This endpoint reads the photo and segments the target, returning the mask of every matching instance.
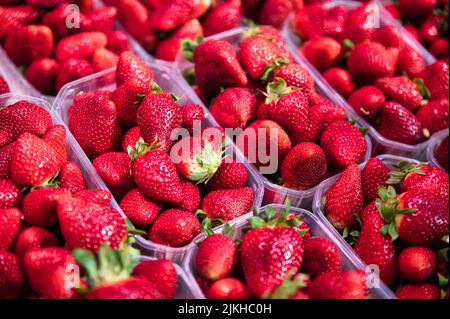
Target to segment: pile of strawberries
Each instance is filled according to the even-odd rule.
[[[278,215],[275,208],[268,206],[263,214],[256,215],[248,219],[248,227],[239,229],[244,232],[237,241],[233,241],[234,226],[225,225],[222,234],[212,234],[201,242],[195,256],[195,272],[198,276],[197,281],[207,298],[214,299],[247,299],[251,298],[290,299],[366,299],[369,295],[366,272],[358,270],[344,271],[343,267],[344,261],[339,248],[329,239],[322,237],[316,237],[312,234],[308,224],[300,217],[290,212],[290,207],[288,202]]]
[[[448,274],[449,178],[447,172],[430,164],[414,164],[404,161],[399,162],[393,167],[388,165],[378,158],[371,158],[361,172],[357,165],[350,165],[327,191],[322,200],[323,205],[322,210],[330,222],[352,244],[355,251],[366,264],[378,266],[381,279],[395,290],[398,298],[413,299],[438,299],[442,296],[448,299]]]
[[[448,64],[449,58],[449,43],[448,39],[449,33],[449,26],[448,22],[449,16],[449,4],[448,0],[401,0],[397,1],[388,1],[384,2],[385,9],[396,19],[401,21],[404,27],[410,34],[414,38],[425,46],[437,59],[446,61]]]
[[[56,94],[64,84],[103,70],[110,68],[116,65],[120,53],[130,48],[126,34],[119,30],[114,30],[114,26],[118,12],[116,8],[110,7],[93,8],[93,2],[88,0],[64,1],[29,0],[24,4],[18,0],[8,2],[4,5],[0,1],[0,41],[9,57],[21,70],[29,82],[40,92],[47,95]],[[80,12],[74,9],[73,3],[78,5]]]
[[[317,4],[306,6],[297,12],[292,23],[295,31],[303,40],[300,51],[323,75],[327,82],[346,98],[355,111],[375,127],[380,134],[389,140],[411,145],[423,142],[434,133],[448,127],[449,105],[448,97],[449,81],[448,62],[439,61],[429,66],[426,65],[421,55],[405,44],[400,31],[395,25],[388,25],[377,28],[375,24],[367,24],[373,11],[369,6],[374,4],[370,2],[352,10],[340,5],[330,8],[323,4]]]

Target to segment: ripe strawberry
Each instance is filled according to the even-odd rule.
[[[421,41],[421,36],[418,27],[410,23],[407,23],[403,24],[404,29],[408,32],[410,36],[416,40],[416,41],[420,43]]]
[[[22,214],[19,209],[15,208],[0,208],[0,250],[8,250],[16,237],[19,231],[20,221],[21,223]]]
[[[50,9],[62,3],[66,2],[66,0],[27,0],[27,3],[36,7],[40,7]]]
[[[370,121],[374,120],[377,116],[379,112],[382,108],[386,100],[384,94],[381,90],[376,87],[371,85],[361,87],[352,93],[348,99],[348,103],[352,106],[355,111],[366,119]]]
[[[69,128],[78,142],[89,158],[94,158],[106,152],[113,151],[119,148],[121,137],[121,129],[117,120],[117,112],[114,103],[108,99],[107,95],[102,95],[94,93],[85,93],[78,98],[80,99],[75,99],[73,104],[70,108],[69,119]],[[97,119],[95,122],[92,122],[93,117]]]
[[[422,42],[429,43],[434,41],[439,38],[440,33],[439,31],[440,27],[441,19],[438,15],[434,14],[433,14],[429,16],[419,25],[420,42]]]
[[[417,284],[407,284],[398,289],[395,296],[399,299],[440,299],[440,292],[439,288],[432,284],[428,283],[421,283]]]
[[[282,28],[283,24],[293,10],[294,9],[294,5],[293,1],[289,0],[269,0],[264,2],[261,6],[259,13],[259,17],[258,22],[264,25],[271,25],[277,28]]]
[[[181,108],[182,120],[182,126],[187,129],[189,133],[193,133],[194,132],[194,128],[201,127],[205,118],[205,114],[202,106],[195,104],[191,103],[193,104],[189,104],[183,105]]]
[[[310,63],[317,69],[322,72],[336,65],[341,55],[342,49],[341,44],[334,39],[330,37],[319,37],[315,38],[312,38],[304,43],[300,49],[301,52]]]
[[[255,20],[257,19],[257,15],[259,11],[259,4],[260,4],[258,0],[242,0],[242,8],[244,16],[250,19]]]
[[[405,74],[410,77],[416,77],[424,71],[426,67],[425,62],[422,56],[416,51],[410,47],[406,47],[399,51],[398,68],[398,72]]]
[[[435,155],[436,159],[441,166],[448,171],[449,171],[449,140],[448,136],[440,143],[435,152]]]
[[[247,77],[239,62],[237,54],[232,45],[226,41],[222,40],[215,40],[211,39],[202,43],[196,47],[193,56],[193,60],[195,64],[195,76],[196,82],[203,93],[208,96],[216,95],[222,87],[245,87],[248,83]]]
[[[58,241],[56,237],[49,231],[43,228],[35,227],[28,227],[21,231],[18,236],[15,244],[14,251],[19,257],[23,257],[27,251],[35,248],[54,247],[58,245]]]
[[[203,19],[202,24],[203,28],[205,31],[205,36],[208,36],[226,31],[240,26],[242,18],[241,0],[227,0],[227,1],[219,3],[208,12]]]
[[[119,60],[117,64],[116,75],[116,80],[118,87],[129,80],[134,79],[144,82],[148,86],[155,81],[154,76],[152,71],[146,63],[133,53],[129,51],[125,51],[119,56]]]
[[[406,19],[415,21],[419,21],[424,18],[431,14],[433,10],[437,4],[437,0],[400,0],[398,5],[400,13],[403,19]]]
[[[375,202],[371,202],[364,210],[361,214],[362,227],[359,235],[354,247],[355,251],[364,262],[369,265],[375,265],[379,267],[380,275],[380,279],[388,285],[392,284],[397,277],[397,266],[396,249],[391,237],[389,234],[383,235],[381,230],[385,223],[377,209]]]
[[[116,53],[117,54],[121,54],[122,52],[131,50],[131,47],[129,43],[128,38],[126,34],[123,30],[112,30],[106,33],[107,39],[107,44],[106,48]]]
[[[267,41],[274,43],[278,47],[280,51],[282,56],[286,57],[290,63],[294,63],[292,61],[291,52],[289,47],[286,41],[283,36],[279,30],[271,26],[258,26],[252,27],[244,33],[244,37],[249,37],[258,36],[262,37]]]
[[[192,213],[177,209],[169,209],[160,214],[151,227],[147,238],[156,243],[172,247],[182,247],[188,245],[192,240],[196,236],[200,233],[200,224],[195,215]]]
[[[111,193],[107,191],[98,189],[88,189],[80,191],[79,191],[73,195],[75,196],[73,197],[81,199],[86,202],[93,203],[103,206],[110,206],[110,205],[112,198]]]
[[[163,299],[166,297],[158,290],[157,290],[155,285],[149,281],[143,278],[132,277],[115,282],[103,284],[96,287],[87,295],[87,299]]]
[[[196,184],[189,181],[180,180],[181,186],[181,190],[184,197],[181,202],[176,204],[176,207],[180,209],[185,211],[194,213],[199,207],[201,202],[201,194],[199,188]]]
[[[80,31],[87,31],[92,29],[92,20],[87,17],[83,12],[77,12],[75,7],[68,3],[62,3],[52,10],[48,12],[43,16],[42,20],[42,24],[45,25],[51,29],[56,40],[61,39],[71,34],[76,33]],[[66,21],[73,21],[69,19],[71,19],[75,14],[79,14],[78,15],[79,28],[68,28]]]
[[[87,76],[93,74],[94,72],[91,65],[88,61],[83,59],[70,58],[66,60],[63,60],[60,69],[56,82],[56,86],[55,90],[58,91],[66,84]]]
[[[386,102],[383,106],[377,128],[378,132],[386,138],[392,140],[403,143],[413,145],[422,142],[425,138],[421,123],[417,117],[409,110],[405,107],[395,102]]]
[[[161,150],[168,152],[174,143],[173,139],[170,138],[173,131],[181,127],[182,123],[182,117],[180,109],[170,94],[164,92],[156,84],[152,84],[152,92],[144,98],[137,112],[136,118],[144,140],[149,143],[156,141],[161,148]]]
[[[93,160],[93,165],[97,172],[111,191],[115,197],[120,198],[134,187],[133,178],[131,174],[131,161],[128,155],[122,152],[107,152],[109,153],[104,153]]]
[[[23,133],[27,132],[42,137],[52,125],[52,120],[48,111],[41,107],[33,103],[25,101],[20,101],[0,110],[0,146],[3,147],[14,141]]]
[[[340,38],[345,40],[347,39],[354,43],[360,43],[371,39],[373,34],[376,30],[377,17],[379,16],[378,10],[374,6],[371,2],[366,2],[366,3],[350,11],[347,20],[347,24]]]
[[[337,67],[333,67],[324,72],[323,76],[328,83],[340,94],[345,97],[349,96],[355,89],[356,85],[352,77],[349,72],[345,69]]]
[[[325,195],[325,213],[327,217],[336,229],[340,230],[340,231],[351,226],[356,221],[356,217],[363,211],[363,206],[364,202],[362,189],[361,174],[357,164],[350,164],[345,170],[335,183],[330,188]]]
[[[64,126],[60,125],[55,125],[49,128],[42,138],[46,142],[53,147],[59,158],[59,160],[62,164],[68,160],[68,153],[66,141],[66,131]]]
[[[5,298],[18,298],[21,294],[25,287],[25,277],[22,264],[19,258],[14,254],[6,250],[0,250],[0,298],[4,299]]]
[[[393,25],[386,25],[379,28],[374,31],[371,40],[382,44],[386,48],[396,48],[400,50],[405,46],[404,40],[400,30],[397,26]]]
[[[175,298],[178,285],[178,275],[172,261],[165,259],[160,260],[146,260],[139,263],[133,270],[133,276],[139,277],[147,280],[152,283],[156,285],[157,289],[163,294],[165,298],[173,299]]]
[[[105,48],[107,41],[107,39],[104,33],[100,32],[82,32],[77,34],[65,37],[58,43],[55,49],[55,56],[57,60],[61,62],[66,61],[71,58],[78,59],[90,59],[95,51],[100,48]]]
[[[424,82],[430,93],[431,99],[448,98],[449,84],[449,66],[448,62],[438,61],[431,65],[426,68],[422,75]]]
[[[302,190],[310,189],[323,180],[327,172],[327,159],[325,153],[319,145],[311,142],[304,142],[296,145],[287,155],[284,159],[281,165],[281,175],[286,187]]]
[[[116,66],[119,58],[117,54],[105,48],[97,48],[99,49],[95,50],[92,56],[92,67],[94,71],[94,72],[98,72],[112,68]]]
[[[413,81],[406,77],[400,76],[394,77],[387,77],[381,78],[375,81],[375,85],[381,90],[382,90],[388,100],[391,100],[397,102],[411,111],[413,111],[421,105],[422,99],[418,86]]]
[[[113,29],[118,13],[118,9],[113,6],[104,6],[106,7],[96,8],[90,11],[86,14],[88,19],[92,20],[92,27],[90,31],[107,32]]]
[[[308,293],[312,299],[367,299],[369,295],[368,287],[366,283],[367,277],[365,273],[359,269],[355,271],[335,272],[324,273],[316,277],[310,284],[308,288]]]
[[[14,146],[14,142],[2,147],[0,147],[0,178],[10,178],[9,165],[12,155]]]
[[[212,219],[221,219],[225,221],[230,221],[248,213],[253,205],[254,191],[251,187],[245,187],[240,189],[220,190],[213,191],[204,196],[201,206],[201,210],[205,212],[207,216]]]
[[[206,294],[207,299],[250,299],[250,294],[247,287],[238,279],[231,277],[226,277],[215,282],[211,285]]]
[[[437,261],[437,256],[435,252],[431,249],[427,247],[417,246],[408,247],[401,251],[398,260],[398,266],[400,275],[405,279],[411,282],[418,282],[425,281],[433,277],[436,273],[438,264]]]
[[[232,189],[244,187],[247,181],[248,174],[247,170],[243,164],[235,160],[231,162],[223,161],[216,172],[210,180],[206,185],[206,187],[209,191],[223,189]]]
[[[328,239],[319,237],[312,237],[305,241],[304,261],[303,259],[302,269],[312,276],[316,276],[326,272],[337,272],[341,270],[343,263],[341,259],[340,252],[336,245]]]
[[[287,84],[289,86],[301,88],[302,91],[308,96],[308,100],[311,102],[316,96],[314,85],[314,80],[308,70],[297,64],[292,63],[290,64],[284,65],[278,68],[273,74],[274,79],[278,78],[282,78]]]
[[[35,60],[29,67],[26,72],[25,76],[28,81],[38,90],[42,93],[48,95],[52,95],[55,91],[55,87],[60,68],[59,64],[56,60],[49,58],[40,58],[42,59]]]
[[[19,207],[22,201],[22,191],[12,180],[0,178],[0,208],[8,208]]]
[[[13,181],[19,186],[36,186],[44,183],[56,175],[63,163],[61,161],[57,153],[52,146],[33,134],[27,133],[23,133],[14,144],[13,152],[10,164],[10,171]]]
[[[356,45],[351,52],[347,62],[347,66],[350,73],[354,78],[356,80],[364,82],[370,82],[381,77],[393,76],[397,67],[398,53],[398,49],[386,49],[382,44],[375,42],[364,42]]]
[[[9,92],[9,87],[7,83],[4,78],[0,75],[0,94],[4,94]]]
[[[66,189],[47,187],[43,187],[30,192],[24,198],[22,207],[24,218],[30,225],[44,227],[50,226],[56,224],[58,220],[57,219],[56,209],[57,205],[57,199],[66,198],[70,196],[70,192]]]
[[[26,24],[35,23],[42,14],[42,10],[33,7],[28,5],[7,6],[2,1],[0,9],[0,20],[2,21],[2,25],[0,27],[0,40],[3,44],[3,40],[11,33],[15,30],[22,26]]]
[[[158,202],[154,200],[147,198],[143,194],[136,188],[125,194],[120,202],[120,207],[126,215],[135,226],[146,226],[151,224],[155,220],[162,209],[162,205]]]
[[[107,206],[102,206],[92,203],[88,203],[78,199],[63,199],[58,201],[57,208],[58,217],[62,234],[68,245],[73,248],[84,248],[96,252],[102,245],[107,244],[114,248],[119,248],[125,240],[127,235],[127,228],[124,218],[114,209]],[[103,229],[108,229],[108,232],[104,232]]]
[[[447,39],[443,38],[436,38],[431,44],[428,48],[429,52],[434,56],[439,59],[442,59],[448,57],[450,52],[449,51],[449,42]]]
[[[142,135],[139,127],[137,126],[134,127],[130,129],[124,134],[122,144],[122,152],[128,153],[128,150],[131,146],[131,150],[136,150],[136,146],[140,139],[142,139]]]
[[[63,164],[59,173],[58,179],[59,185],[62,188],[68,189],[72,193],[76,193],[83,190],[87,188],[85,179],[82,171],[80,167],[76,163],[71,161],[67,161],[67,162]]]
[[[431,101],[425,105],[420,108],[416,115],[422,125],[423,129],[428,131],[426,134],[432,135],[436,132],[449,127],[449,98],[442,98],[440,99]]]
[[[383,163],[379,158],[374,157],[368,160],[362,172],[362,185],[365,203],[369,203],[375,200],[378,196],[378,188],[381,186],[387,186],[389,178],[390,168]]]

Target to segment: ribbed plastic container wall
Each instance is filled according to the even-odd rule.
[[[447,170],[443,167],[442,167],[435,157],[436,151],[439,146],[445,138],[449,136],[449,129],[445,129],[443,130],[438,132],[433,135],[430,140],[427,149],[427,160],[434,165],[442,169]]]

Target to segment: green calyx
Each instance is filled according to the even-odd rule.
[[[58,179],[59,179],[60,170],[58,170],[56,174],[54,176],[42,183],[41,184],[30,187],[26,187],[22,188],[21,192],[26,193],[31,192],[39,188],[59,188],[59,183]]]
[[[257,24],[254,20],[250,19],[245,19],[244,22],[245,24],[249,26],[249,27],[243,34],[243,39],[249,38],[257,35],[261,33],[260,29],[259,29]]]
[[[423,80],[418,78],[417,78],[412,81],[417,85],[417,87],[420,93],[424,99],[429,99],[431,96],[431,94],[429,90],[426,86]]]
[[[262,297],[265,299],[288,299],[292,297],[301,289],[307,287],[307,281],[309,280],[309,276],[305,274],[300,273],[295,276],[295,272],[292,270],[288,272],[286,277],[280,285],[272,292],[267,293]]]
[[[193,58],[194,52],[196,48],[199,44],[203,42],[204,38],[203,36],[198,36],[195,41],[191,40],[181,40],[181,42],[182,56],[187,60],[191,62],[193,62]]]
[[[127,224],[128,234],[128,244],[132,244],[134,241],[133,236],[136,235],[146,235],[147,233],[146,231],[142,230],[136,229],[129,218],[125,218],[126,226]]]
[[[266,104],[269,104],[273,102],[277,103],[281,97],[290,93],[296,89],[298,88],[288,86],[284,79],[278,77],[274,79],[274,81],[268,84],[266,90],[265,97],[266,95]]]
[[[127,245],[119,250],[113,250],[109,245],[105,244],[98,251],[97,256],[90,250],[78,248],[73,250],[72,254],[79,264],[84,270],[88,279],[89,288],[92,288],[100,284],[107,283],[113,283],[128,278],[131,274],[135,265],[135,258],[140,255],[140,251]]]
[[[183,76],[186,80],[191,86],[196,85],[195,71],[194,67],[190,67],[186,69],[182,72]]]
[[[276,70],[285,65],[289,64],[289,60],[287,58],[283,57],[276,59],[274,62],[267,65],[260,79],[263,81],[268,81],[272,76]]]
[[[214,228],[227,223],[222,219],[216,218],[212,218],[208,217],[206,212],[200,209],[198,209],[195,213],[195,215],[200,222],[201,224],[200,230],[203,233],[207,236],[214,234],[213,230]],[[231,230],[226,230],[229,231]]]
[[[212,178],[219,168],[225,156],[226,150],[226,139],[224,139],[221,144],[219,150],[214,150],[210,142],[206,140],[204,142],[204,146],[196,155],[194,159],[195,163],[195,167],[189,177],[189,181],[190,180],[199,184],[203,183],[207,184],[211,178]]]
[[[156,136],[152,144],[149,144],[144,141],[141,137],[136,144],[135,148],[128,146],[127,151],[128,155],[132,161],[141,156],[145,154],[151,150],[157,149],[161,146],[157,143],[157,138]]]
[[[427,165],[429,163],[426,163],[412,164],[406,161],[400,161],[400,162],[395,165],[395,167],[400,170],[398,171],[393,171],[389,173],[390,178],[388,179],[387,183],[393,185],[400,184],[398,183],[404,182],[403,181],[408,174],[413,173],[421,175],[425,175],[424,171],[420,169],[423,166]]]
[[[352,40],[348,39],[344,39],[342,42],[345,48],[350,49],[348,50],[352,50],[355,46],[355,44]]]

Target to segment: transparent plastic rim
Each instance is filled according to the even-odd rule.
[[[433,164],[434,165],[444,170],[446,169],[440,165],[435,156],[435,153],[437,149],[443,140],[448,136],[449,136],[449,128],[445,129],[435,133],[431,138],[428,145],[427,150],[427,160]]]

